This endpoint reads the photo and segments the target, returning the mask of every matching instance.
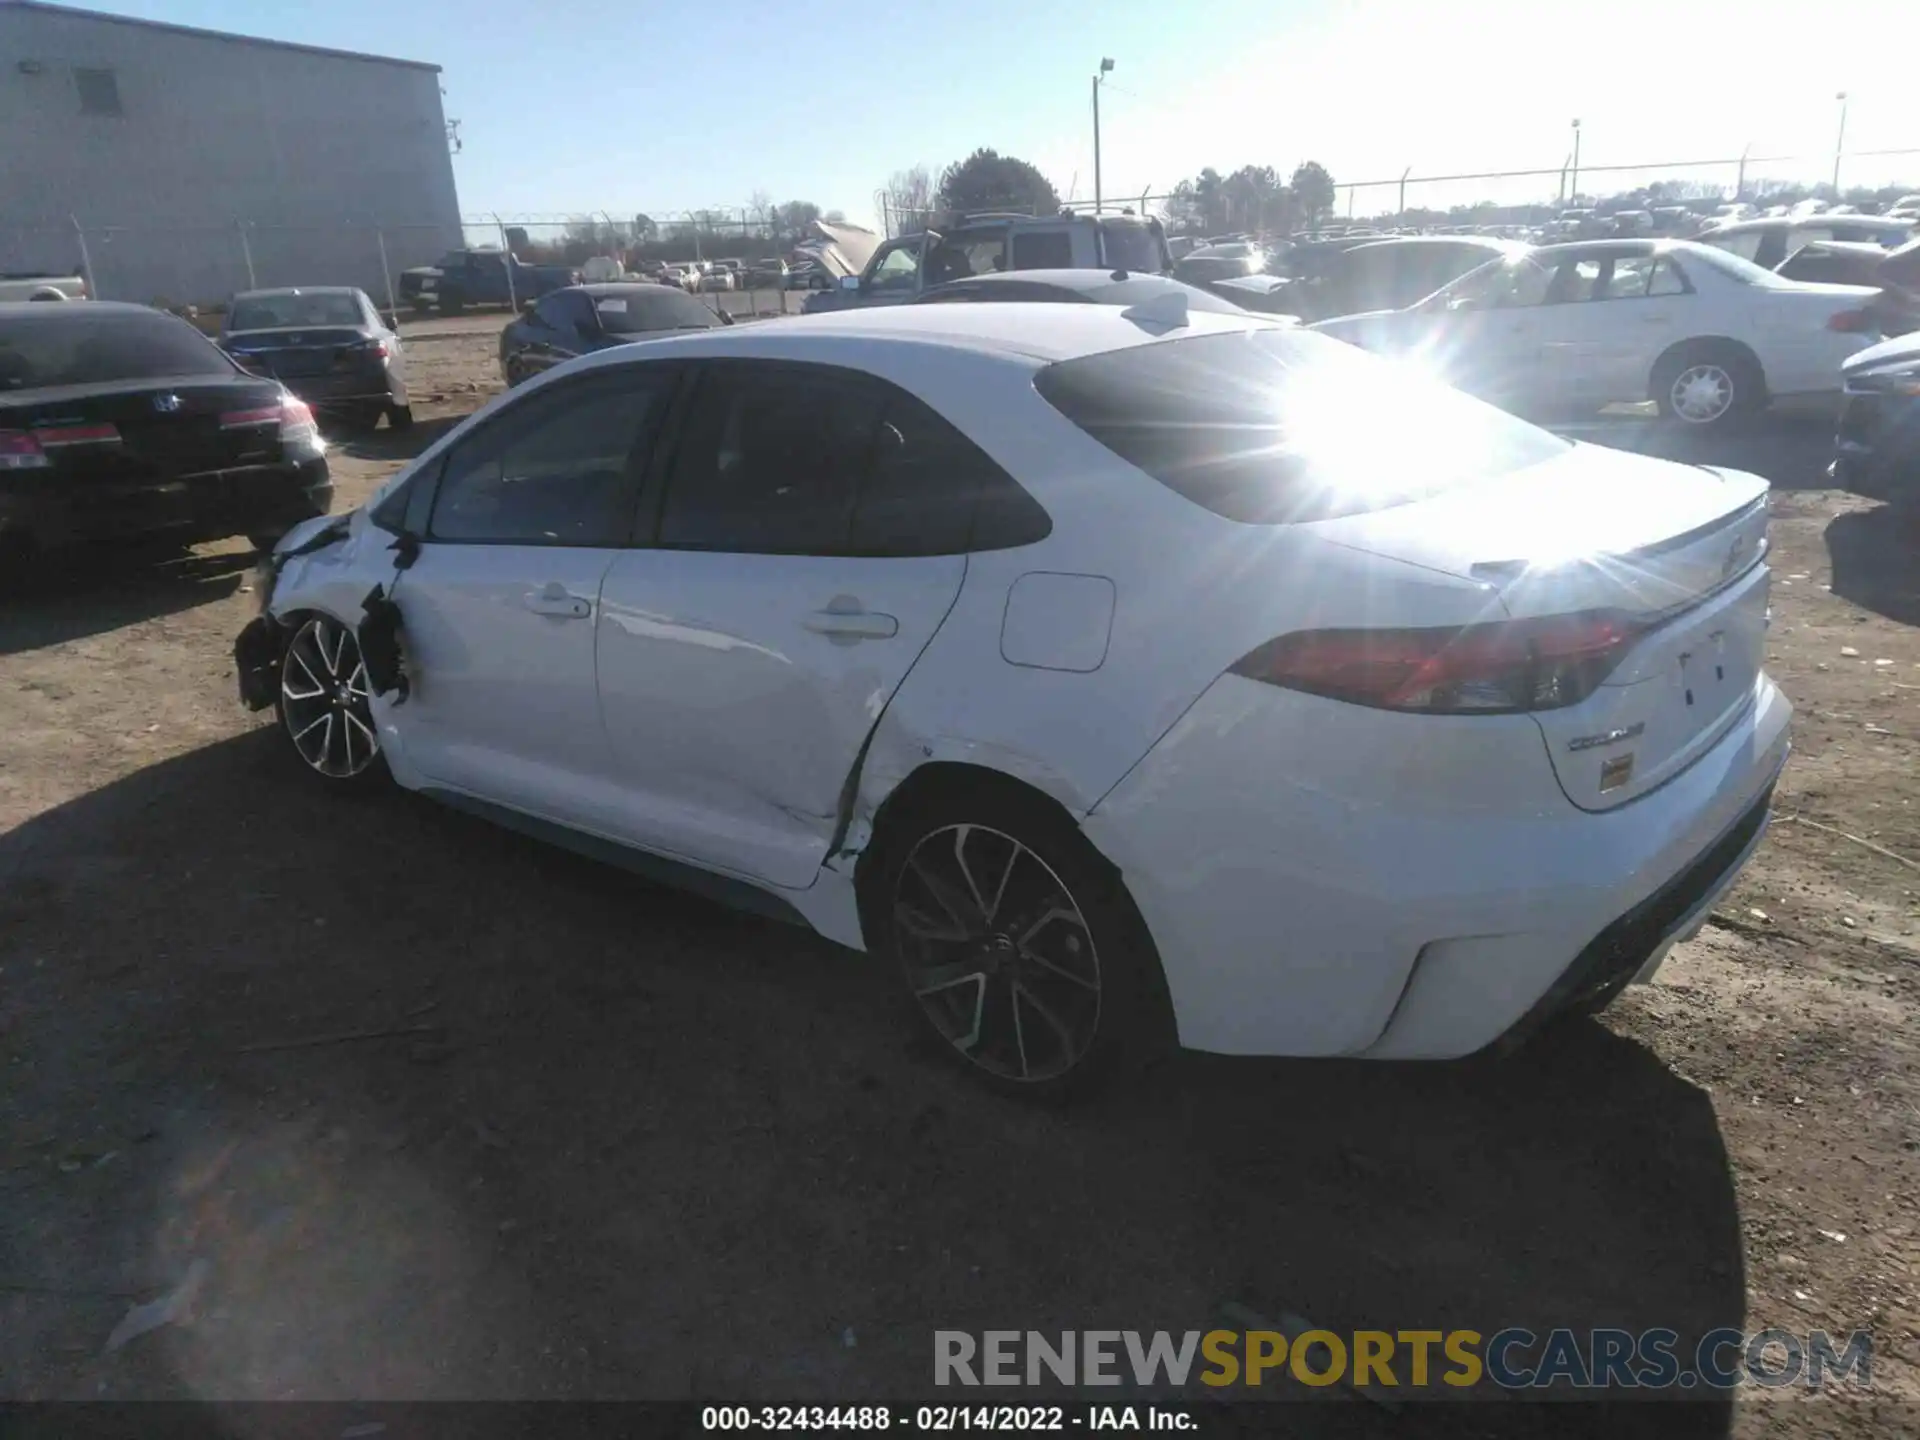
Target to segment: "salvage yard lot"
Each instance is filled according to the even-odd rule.
[[[1225,1300],[1343,1328],[1871,1328],[1876,1394],[1920,1406],[1920,1101],[1913,1026],[1920,986],[1920,537],[1878,507],[1819,488],[1826,431],[1776,420],[1702,455],[1773,479],[1775,596],[1769,667],[1798,707],[1795,753],[1775,801],[1782,819],[1712,926],[1600,1019],[1558,1029],[1511,1059],[1421,1067],[1177,1058],[1132,1087],[1064,1112],[992,1098],[916,1040],[886,975],[808,934],[729,912],[397,793],[351,802],[313,796],[268,725],[235,702],[229,645],[252,611],[250,556],[238,541],[137,570],[79,573],[0,612],[0,1397],[688,1397],[839,1400],[928,1390],[934,1328],[1209,1328]],[[496,390],[496,317],[410,325],[417,430],[351,441],[335,453],[341,509]],[[1875,1432],[1868,1396],[1665,1416],[1685,1433]],[[203,1260],[193,1320],[101,1353],[128,1304],[166,1292]],[[1626,422],[1609,438],[1660,450],[1666,432]]]

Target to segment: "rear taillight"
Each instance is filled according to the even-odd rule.
[[[75,446],[118,445],[122,438],[116,425],[110,423],[36,428],[32,433],[43,449],[48,450]]]
[[[7,472],[48,468],[51,462],[37,438],[27,431],[0,430],[0,472]]]
[[[1870,311],[1862,309],[1853,309],[1835,313],[1826,321],[1826,329],[1843,333],[1871,333],[1875,328],[1875,321]]]
[[[305,402],[287,396],[277,404],[221,413],[219,423],[221,430],[251,429],[277,425],[281,444],[317,441],[317,426],[311,409]]]
[[[367,359],[387,359],[391,353],[390,347],[383,339],[370,339],[347,348],[340,352],[341,361]]]
[[[1232,667],[1232,673],[1267,683],[1371,707],[1430,714],[1485,714],[1556,709],[1581,702],[1607,677],[1641,631],[1632,621],[1614,612],[1585,612],[1570,615],[1450,628],[1308,630],[1282,636],[1257,648]]]

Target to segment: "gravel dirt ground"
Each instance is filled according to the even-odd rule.
[[[905,1397],[928,1392],[934,1328],[1209,1328],[1228,1300],[1341,1328],[1555,1326],[1872,1330],[1872,1391],[1540,1418],[1542,1432],[1886,1435],[1920,1429],[1915,1003],[1920,1002],[1920,536],[1878,507],[1819,488],[1827,430],[1775,421],[1714,450],[1775,480],[1773,671],[1799,709],[1773,833],[1714,923],[1647,987],[1503,1060],[1416,1067],[1177,1058],[1142,1083],[1064,1112],[987,1096],[915,1039],[887,978],[861,958],[395,793],[332,803],[309,792],[268,722],[236,704],[229,645],[253,608],[249,553],[236,541],[142,568],[95,560],[0,613],[0,1398]],[[417,430],[350,441],[336,452],[341,509],[494,390],[495,316],[413,327]],[[104,1344],[131,1304],[190,1289],[172,1323],[109,1352]],[[1387,1434],[1467,1433],[1458,1405],[1400,1415],[1341,1406]],[[1622,426],[1620,444],[1672,449],[1658,426]],[[1286,1428],[1317,1434],[1330,1407],[1298,1407]]]

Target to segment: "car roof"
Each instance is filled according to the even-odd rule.
[[[1718,235],[1757,232],[1780,229],[1818,228],[1835,223],[1874,226],[1890,230],[1912,228],[1909,223],[1898,217],[1877,216],[1843,212],[1761,217],[1734,221],[1713,227],[1709,234]]]
[[[144,315],[165,314],[172,318],[179,318],[149,306],[131,302],[119,302],[99,300],[87,300],[53,304],[46,302],[20,301],[0,302],[0,318],[17,318],[68,315]]]
[[[1289,328],[1279,322],[1254,314],[1190,310],[1186,325],[1176,328],[1131,317],[1129,309],[1097,304],[1012,303],[911,305],[808,314],[775,324],[725,327],[648,342],[648,355],[665,355],[671,346],[691,353],[722,355],[732,351],[771,355],[814,352],[821,360],[873,348],[937,346],[1046,364],[1160,341],[1210,334]],[[619,363],[624,347],[613,347],[580,364]]]
[[[1548,255],[1561,255],[1577,251],[1586,254],[1643,255],[1672,251],[1691,251],[1703,248],[1691,242],[1659,237],[1651,238],[1574,241],[1517,249],[1515,254]]]
[[[1113,303],[1116,298],[1140,302],[1169,292],[1188,296],[1190,304],[1202,308],[1219,308],[1224,302],[1209,292],[1173,278],[1151,272],[1093,268],[1056,268],[993,272],[949,281],[928,288],[914,303],[944,292],[976,287],[1009,288],[1038,285],[1073,291],[1101,303]]]
[[[1484,235],[1421,235],[1390,237],[1367,237],[1362,244],[1347,247],[1344,253],[1355,253],[1392,247],[1409,247],[1448,246],[1484,250],[1490,257],[1524,248],[1521,243]]]
[[[661,294],[685,297],[686,292],[676,287],[649,282],[611,281],[607,282],[593,282],[562,288],[579,291],[593,297],[643,296],[653,294]]]
[[[356,294],[356,287],[340,286],[300,286],[264,288],[238,292],[231,297],[234,301],[275,296],[337,295],[348,296]]]

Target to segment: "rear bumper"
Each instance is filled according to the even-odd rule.
[[[80,544],[165,536],[186,543],[235,535],[282,530],[331,510],[334,488],[324,455],[270,466],[120,482],[50,483],[44,478],[0,485],[0,536],[23,538],[42,551]]]
[[[381,365],[315,375],[277,377],[289,390],[316,410],[327,411],[346,407],[373,404],[385,405],[406,403],[405,389]]]
[[[1457,720],[1400,716],[1270,691],[1230,676],[1217,683],[1084,822],[1088,836],[1119,868],[1161,954],[1182,1044],[1219,1053],[1445,1058],[1471,1053],[1643,973],[1735,876],[1752,847],[1719,848],[1744,825],[1764,825],[1764,802],[1787,755],[1790,705],[1763,675],[1744,716],[1711,750],[1657,789],[1604,814],[1579,812],[1560,793],[1536,727],[1508,728],[1498,716]]]

